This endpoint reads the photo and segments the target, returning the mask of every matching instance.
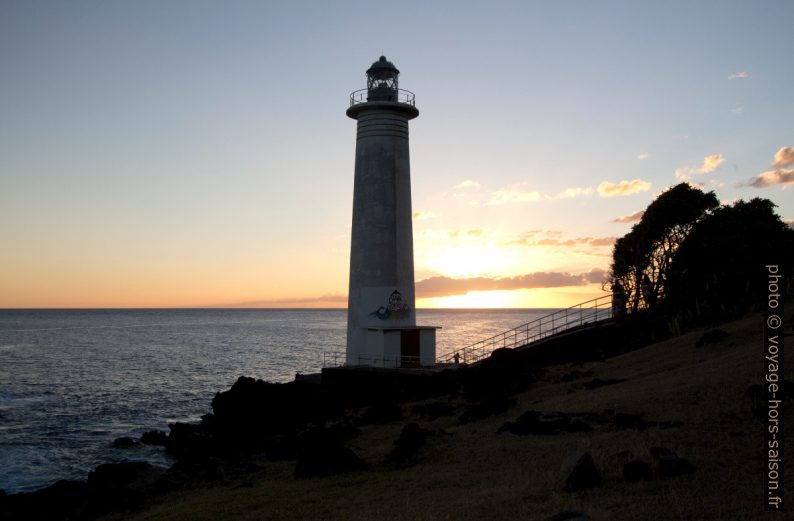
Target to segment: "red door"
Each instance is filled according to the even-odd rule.
[[[416,329],[401,330],[401,341],[400,345],[401,349],[401,367],[419,367],[420,345],[420,330]]]

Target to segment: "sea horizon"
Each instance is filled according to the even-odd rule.
[[[127,451],[112,447],[114,438],[137,437],[149,430],[168,430],[168,424],[180,421],[196,421],[211,410],[211,401],[215,393],[227,390],[241,375],[276,382],[290,382],[297,373],[316,373],[322,369],[322,353],[345,351],[346,308],[193,308],[0,308],[0,488],[9,493],[39,489],[61,479],[83,479],[97,464],[138,459],[165,465],[169,460],[162,449],[142,448]],[[556,308],[460,309],[419,309],[416,321],[441,326],[438,337],[438,356],[542,316]]]

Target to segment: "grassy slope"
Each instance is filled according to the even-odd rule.
[[[588,363],[574,369],[593,371],[596,378],[627,378],[625,382],[585,391],[580,384],[589,378],[559,383],[559,377],[575,368],[569,365],[550,367],[533,389],[518,396],[518,404],[507,412],[472,424],[457,425],[457,414],[432,421],[411,417],[409,404],[405,421],[363,428],[360,436],[348,444],[375,470],[321,479],[295,480],[290,477],[295,463],[260,462],[264,469],[242,479],[232,478],[218,485],[170,494],[130,517],[140,520],[269,519],[542,519],[567,509],[587,511],[594,520],[761,519],[763,423],[752,419],[745,393],[749,384],[762,382],[762,321],[756,315],[722,326],[731,336],[722,342],[697,349],[693,345],[703,332],[695,332],[602,362]],[[646,420],[681,421],[681,428],[613,431],[601,426],[591,432],[549,436],[496,435],[497,428],[528,409],[573,412],[600,412],[607,409],[639,414]],[[615,454],[629,448],[637,457],[650,461],[648,447],[666,446],[693,462],[697,469],[694,474],[644,483],[624,483]],[[573,494],[560,492],[560,462],[573,450],[590,450],[605,480],[601,488]],[[408,468],[394,470],[383,462],[404,424],[414,418],[425,428],[442,429],[451,435],[432,436]],[[794,466],[787,464],[788,498],[793,500]],[[790,447],[794,437],[793,418],[786,429]]]

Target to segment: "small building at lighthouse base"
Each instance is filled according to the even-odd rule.
[[[358,366],[363,365],[390,368],[401,368],[426,367],[435,365],[436,355],[436,326],[407,326],[405,327],[368,327],[362,328],[364,343],[357,352],[348,353],[348,365]]]

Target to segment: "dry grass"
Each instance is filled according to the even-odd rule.
[[[431,438],[408,468],[393,469],[384,462],[405,421],[367,427],[349,444],[374,470],[320,479],[293,480],[291,476],[294,463],[263,462],[264,472],[246,477],[247,487],[235,478],[217,485],[175,493],[156,499],[146,510],[127,516],[112,516],[107,519],[168,520],[412,519],[419,520],[544,519],[563,510],[587,511],[594,520],[745,520],[764,519],[762,477],[763,423],[752,419],[745,393],[749,384],[762,382],[762,321],[756,315],[722,326],[731,336],[720,343],[700,348],[693,347],[702,332],[695,332],[602,362],[550,367],[533,389],[518,396],[518,404],[505,413],[472,424],[458,425],[457,414],[432,421],[417,419],[421,426],[448,432]],[[646,420],[681,421],[680,428],[614,431],[599,425],[591,432],[549,436],[519,436],[495,433],[499,426],[528,409],[571,412],[600,412],[606,409],[639,414]],[[649,462],[648,448],[665,445],[691,461],[697,469],[694,474],[637,484],[624,483],[616,453],[627,449]],[[559,467],[566,454],[576,450],[590,450],[605,480],[601,487],[582,493],[562,493]],[[623,378],[627,381],[586,391],[580,385],[589,378],[560,383],[559,376],[572,370],[590,371],[599,379]],[[791,464],[786,465],[789,499],[794,478]],[[786,428],[789,440],[794,439],[791,420]]]

